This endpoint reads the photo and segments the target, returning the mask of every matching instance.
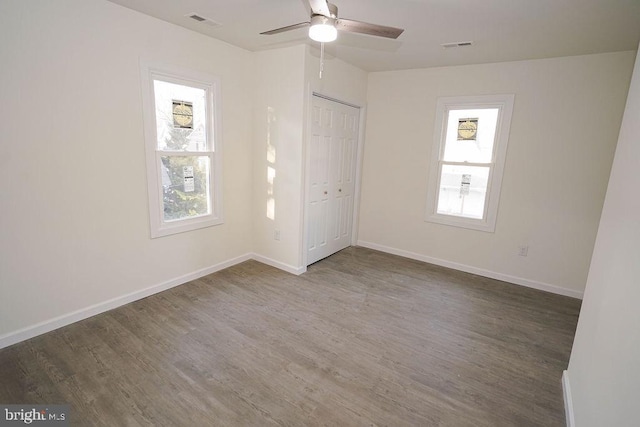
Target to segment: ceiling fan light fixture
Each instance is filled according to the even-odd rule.
[[[319,42],[331,42],[337,40],[337,30],[335,26],[335,20],[321,15],[316,15],[311,18],[311,24],[309,28],[309,37],[313,40]]]

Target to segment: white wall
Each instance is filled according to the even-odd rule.
[[[253,244],[257,259],[293,273],[300,273],[306,270],[303,242],[305,233],[304,222],[305,172],[308,161],[307,157],[308,131],[307,126],[311,95],[314,91],[359,105],[365,105],[366,98],[367,73],[336,58],[327,58],[322,81],[318,76],[319,59],[316,50],[305,44],[286,48],[257,52],[255,68],[256,78],[254,115]],[[275,208],[274,215],[267,215],[267,200],[272,197]],[[275,178],[272,186],[267,180],[268,167],[275,169]],[[274,240],[276,230],[280,232],[280,240]]]
[[[359,234],[360,244],[513,282],[579,297],[584,288],[632,68],[634,52],[615,53],[506,63],[375,73],[369,74],[367,126]],[[495,234],[424,222],[427,185],[437,96],[515,94],[515,103]],[[529,245],[528,257],[517,256],[518,245]]]
[[[638,305],[640,298],[640,192],[640,175],[638,171],[640,158],[640,54],[636,59],[635,67],[614,160],[588,278],[586,289],[568,369],[568,374],[576,426],[580,427],[619,426],[640,426],[640,414],[637,409],[640,396],[640,312]]]
[[[262,257],[264,261],[292,272],[302,272],[299,251],[299,242],[301,238],[302,214],[300,199],[303,180],[302,173],[303,140],[304,60],[305,46],[298,46],[271,50],[255,53],[255,73],[256,77],[254,110],[253,185],[253,245],[255,253]],[[275,177],[271,193],[267,178],[267,167],[275,168]],[[267,202],[268,198],[273,198],[275,208],[273,218],[267,217]],[[276,230],[280,230],[280,240],[276,241],[273,236]]]
[[[86,0],[29,1],[12,0],[0,2],[0,94],[0,180],[3,189],[0,224],[0,343],[6,344],[29,335],[39,323],[156,286],[246,255],[251,252],[251,149],[253,58],[251,53],[105,1]],[[224,165],[224,225],[150,240],[139,64],[140,56],[213,74],[221,77]]]
[[[320,50],[315,46],[306,46],[305,63],[305,81],[309,89],[307,93],[315,92],[358,106],[366,107],[367,98],[367,85],[368,73],[352,65],[325,53],[323,73],[322,78],[319,77],[320,65]]]

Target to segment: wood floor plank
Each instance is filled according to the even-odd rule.
[[[305,274],[297,277],[251,260],[175,288],[13,346],[0,350],[0,403],[68,403],[72,405],[71,425],[176,426],[180,425],[247,426],[564,426],[564,415],[560,377],[568,362],[581,301],[365,249],[349,248],[311,266]]]

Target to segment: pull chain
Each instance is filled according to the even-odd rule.
[[[324,63],[324,42],[321,42],[320,62],[320,68],[319,75],[319,79],[323,79],[322,78]]]

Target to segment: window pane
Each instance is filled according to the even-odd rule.
[[[443,165],[440,180],[437,209],[437,214],[444,214],[476,219],[482,219],[484,211],[489,173],[489,167]]]
[[[206,90],[167,82],[159,80],[154,80],[155,109],[157,130],[157,148],[161,150],[176,151],[203,151],[207,149],[206,120],[206,110],[205,106],[206,96]]]
[[[490,109],[467,109],[449,110],[448,115],[445,146],[442,160],[452,162],[490,163],[492,161],[498,113],[497,107]]]
[[[206,156],[161,156],[161,162],[164,212],[164,221],[171,221],[204,215],[211,214],[209,181],[210,171],[210,158]]]

